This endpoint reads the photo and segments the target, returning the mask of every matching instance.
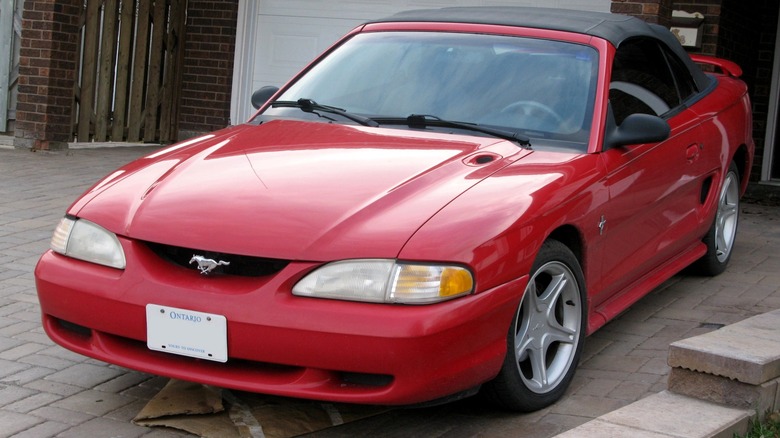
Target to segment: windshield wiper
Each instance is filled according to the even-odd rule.
[[[530,138],[516,132],[488,127],[487,126],[470,123],[445,120],[433,115],[413,114],[405,118],[380,118],[374,119],[380,123],[405,123],[411,128],[423,129],[429,126],[434,126],[447,127],[483,133],[489,135],[499,138],[515,142],[522,147],[531,147]]]
[[[300,108],[303,112],[313,113],[322,112],[336,114],[360,124],[364,126],[376,127],[380,124],[370,118],[347,112],[345,109],[319,104],[311,99],[302,98],[295,101],[275,101],[271,103],[271,107],[289,107]]]

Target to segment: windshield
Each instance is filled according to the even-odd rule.
[[[317,64],[279,97],[278,101],[294,101],[306,99],[378,120],[382,125],[394,119],[400,120],[414,114],[434,116],[445,120],[477,124],[516,131],[533,138],[543,138],[586,145],[590,129],[597,72],[597,51],[591,47],[578,44],[539,39],[464,33],[409,32],[358,33]],[[313,117],[293,108],[267,108],[263,116],[300,117]]]

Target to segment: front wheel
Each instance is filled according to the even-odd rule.
[[[538,410],[552,404],[562,396],[572,379],[581,354],[586,323],[586,302],[583,274],[577,259],[566,246],[556,240],[549,240],[543,244],[533,265],[529,281],[507,336],[507,354],[499,375],[484,387],[485,395],[500,406],[512,410],[526,412]]]

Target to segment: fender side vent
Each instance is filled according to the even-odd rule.
[[[700,203],[703,205],[709,197],[712,187],[713,176],[708,176],[704,181],[702,185],[700,199]]]

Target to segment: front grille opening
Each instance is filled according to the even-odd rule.
[[[169,262],[193,271],[198,271],[198,264],[191,261],[196,254],[205,258],[230,263],[217,265],[208,275],[222,274],[249,277],[260,277],[274,274],[282,270],[288,265],[290,261],[223,253],[173,246],[149,242],[145,244],[159,257]]]
[[[67,321],[60,319],[56,319],[57,323],[64,329],[74,333],[80,336],[86,337],[90,337],[92,333],[90,329],[86,327]]]

